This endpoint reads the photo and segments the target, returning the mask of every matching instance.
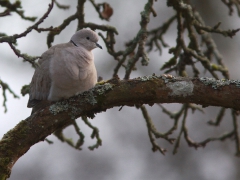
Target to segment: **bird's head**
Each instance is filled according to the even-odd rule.
[[[93,49],[98,47],[98,48],[102,49],[102,46],[97,43],[99,39],[97,33],[91,30],[85,29],[84,29],[77,31],[71,38],[71,42],[76,46],[80,46],[85,48],[86,49],[90,51]]]

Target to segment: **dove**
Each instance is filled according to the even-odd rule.
[[[43,101],[45,104],[48,103],[53,102],[68,98],[81,93],[90,89],[94,87],[97,82],[97,73],[94,62],[94,57],[92,51],[95,48],[102,48],[98,43],[98,36],[93,30],[83,29],[78,31],[71,37],[70,42],[56,45],[51,47],[47,51],[43,53],[38,62],[38,67],[36,68],[30,84],[29,93],[29,99],[27,107],[32,108],[32,114],[38,110],[43,107]]]

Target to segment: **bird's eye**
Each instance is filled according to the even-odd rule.
[[[91,38],[87,37],[85,38],[88,40]]]

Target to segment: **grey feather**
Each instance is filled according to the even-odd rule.
[[[101,47],[97,42],[98,38],[97,34],[91,30],[84,29],[75,33],[72,37],[69,43],[59,44],[52,47],[44,53],[42,55],[38,63],[39,65],[36,69],[31,82],[30,87],[29,99],[27,107],[31,108],[37,107],[42,102],[50,102],[68,98],[75,95],[94,87],[97,81],[97,74],[94,62],[94,57],[92,51],[94,48]]]

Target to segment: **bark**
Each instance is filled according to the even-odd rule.
[[[14,128],[5,134],[0,142],[0,180],[5,179],[9,177],[13,166],[18,159],[29,150],[31,146],[43,140],[49,135],[60,128],[67,126],[72,123],[72,120],[84,115],[91,117],[93,117],[95,113],[99,113],[116,106],[131,106],[145,104],[153,105],[155,103],[193,103],[205,106],[218,106],[240,110],[240,81],[228,80],[217,80],[210,78],[180,78],[169,75],[157,76],[153,75],[151,76],[146,76],[130,80],[121,80],[115,78],[105,82],[100,82],[95,88],[69,99],[47,105],[46,107],[34,113],[29,117],[22,121]]]

